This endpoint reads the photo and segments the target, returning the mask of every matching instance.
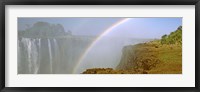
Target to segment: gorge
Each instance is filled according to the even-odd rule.
[[[131,45],[143,42],[149,41],[149,39],[138,39],[130,38],[108,37],[103,37],[100,41],[96,42],[94,46],[91,47],[91,45],[95,40],[98,36],[73,35],[71,32],[65,32],[64,28],[60,24],[54,25],[44,22],[38,22],[33,25],[33,27],[26,29],[28,30],[18,32],[18,74],[77,74],[81,73],[87,69],[90,68],[97,68],[95,67],[101,68],[105,67],[114,68],[119,64],[121,58],[122,52],[123,47],[127,45]],[[90,48],[90,50],[86,53],[85,53],[88,48]]]

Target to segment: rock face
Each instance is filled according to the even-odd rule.
[[[144,74],[148,73],[148,71],[155,67],[160,61],[154,53],[151,53],[155,51],[158,52],[158,51],[155,50],[158,48],[158,47],[153,44],[149,43],[148,44],[142,43],[143,44],[138,44],[133,46],[131,45],[127,46],[123,48],[123,52],[121,60],[119,64],[116,69],[119,70],[131,70],[136,72],[134,73],[140,73],[138,74],[142,73]]]
[[[115,69],[116,70],[110,69],[89,69],[85,72],[84,73],[100,74],[104,73],[113,74],[159,74],[181,74],[182,72],[182,26],[179,26],[176,31],[172,32],[168,35],[163,35],[161,40],[154,40],[149,42],[137,44],[135,45],[128,45],[123,47],[121,59],[118,65]]]
[[[117,65],[117,69],[122,70],[126,70],[131,68],[129,67],[135,66],[136,62],[133,62],[136,60],[137,56],[135,54],[133,46],[129,45],[130,46],[125,46],[122,51],[123,52],[122,55],[121,60],[118,66]]]
[[[124,47],[122,51],[123,52],[121,58],[120,62],[116,68],[115,70],[111,68],[98,68],[88,69],[82,73],[85,74],[148,74],[148,70],[149,71],[157,65],[160,61],[157,57],[157,55],[153,52],[160,52],[156,49],[160,48],[158,46],[149,42],[147,45],[147,43],[143,43],[134,45],[129,45]]]
[[[110,73],[114,71],[112,68],[94,68],[92,69],[88,69],[82,73],[85,74],[103,74],[104,73],[105,74]]]
[[[82,74],[181,74],[182,72],[182,48],[177,44],[169,45],[165,44],[161,45],[159,41],[151,41],[153,42],[144,43],[133,45],[129,45],[124,47],[122,53],[123,51],[120,62],[116,68],[115,69],[105,68],[98,68],[88,69]]]
[[[93,69],[88,69],[81,74],[133,74],[136,72],[132,71],[128,71],[120,70],[115,70],[111,68],[91,68]]]

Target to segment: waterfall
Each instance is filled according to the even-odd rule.
[[[40,53],[41,49],[41,39],[37,39],[38,41],[38,53],[39,51],[38,58],[39,56],[38,61],[36,64],[36,69],[35,74],[38,74],[39,69],[40,65],[40,61],[41,57]]]
[[[29,72],[32,73],[32,68],[31,55],[31,41],[29,39],[25,39],[25,41],[28,41],[25,43],[27,46],[27,50],[28,56],[28,60],[29,64],[28,62]],[[27,43],[28,44],[26,44],[26,43]]]
[[[56,64],[60,62],[60,52],[58,44],[56,39],[53,39],[51,42],[51,39],[43,39],[43,40],[42,42],[41,38],[25,38],[21,37],[23,38],[18,39],[18,48],[17,46],[18,52],[18,73],[27,74],[32,74],[45,73],[45,71],[51,71],[48,73],[54,73],[55,70],[53,70],[56,66],[59,71],[59,67],[58,65],[54,65],[53,62],[57,61]],[[47,61],[49,62],[49,69],[45,70],[44,69],[46,68],[43,68],[45,64],[47,67],[48,65],[48,63],[45,63]],[[48,47],[47,50],[45,49],[46,45]],[[49,57],[49,59],[47,60],[44,58]],[[45,54],[49,55],[47,56],[43,55]],[[42,66],[42,72],[41,73],[41,68]],[[44,64],[41,66],[41,64],[42,63]],[[47,42],[47,44],[44,43],[45,42]],[[41,59],[43,61],[41,62]],[[41,43],[43,42],[43,44]],[[43,47],[41,46],[43,45]],[[53,49],[53,53],[52,51]]]
[[[34,74],[38,72],[39,65],[38,67],[39,62],[39,58],[37,57],[39,57],[38,53],[39,55],[38,49],[39,49],[36,43],[40,42],[39,41],[38,39],[24,38],[22,38],[20,43],[22,43],[23,47],[26,47],[24,48],[23,48],[25,52],[25,54],[23,55],[27,56],[26,60],[28,63],[28,72],[30,73],[34,73]],[[17,52],[21,54],[18,55],[22,56],[21,53],[21,51],[19,51]],[[23,63],[20,61],[18,62],[21,62],[17,64],[19,64]],[[21,57],[20,58],[21,60]]]
[[[21,54],[17,54],[17,58],[18,62],[17,60],[18,66],[17,65],[18,71],[17,69],[18,73],[21,71]],[[17,41],[17,45],[18,45],[17,49],[17,53],[21,53],[21,50],[20,41]]]
[[[38,71],[36,70],[37,68],[38,56],[38,52],[36,44],[36,39],[31,39],[34,41],[31,41],[31,49],[29,49],[30,51],[29,52],[31,55],[30,59],[31,57],[32,71],[34,74]]]
[[[53,69],[52,62],[52,55],[51,46],[50,39],[48,39],[48,43],[49,53],[50,65],[50,71],[52,74]]]
[[[72,73],[75,66],[76,66],[84,52],[90,45],[94,39],[94,37],[68,37],[40,38],[28,38],[20,37],[22,38],[18,38],[18,48],[17,46],[18,52],[18,74],[70,74]],[[121,52],[123,46],[124,40],[120,38],[121,39],[112,38],[114,39],[108,38],[104,38],[94,46],[84,58],[82,62],[79,66],[77,73],[81,73],[82,72],[86,69],[96,67],[108,67],[113,68],[117,65],[120,60]]]
[[[54,48],[54,52],[53,63],[54,61],[53,66],[55,67],[53,71],[54,73],[55,71],[55,73],[59,71],[60,61],[60,52],[57,41],[54,37],[53,41],[54,45],[53,44]]]

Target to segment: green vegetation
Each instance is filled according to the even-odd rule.
[[[124,52],[122,59],[120,63],[117,68],[117,69],[122,70],[130,70],[138,72],[136,73],[140,73],[157,74],[178,74],[182,73],[182,26],[179,26],[176,31],[172,32],[168,35],[163,35],[161,40],[155,40],[150,42],[139,44],[132,46],[127,46],[126,49],[128,48],[130,50],[123,50]],[[130,53],[127,55],[125,55],[125,53]]]
[[[166,35],[166,34],[162,36],[161,43],[162,44],[182,44],[182,26],[179,26],[175,32],[172,32],[168,35]]]
[[[87,70],[84,74],[181,74],[182,72],[182,26],[179,26],[176,31],[172,32],[168,35],[163,35],[161,40],[155,40],[150,42],[133,45],[126,46],[123,48],[123,52],[121,60],[119,64],[116,68],[115,70],[109,68],[101,69],[96,68]]]
[[[24,37],[34,37],[32,38],[37,37],[49,37],[47,38],[52,37],[58,36],[56,37],[60,36],[58,37],[63,36],[71,36],[72,34],[72,33],[69,29],[66,33],[64,29],[64,27],[60,24],[51,24],[47,22],[38,22],[34,24],[33,25],[33,26],[26,28],[28,29],[23,30],[19,30],[18,32],[18,36],[21,37],[21,36]]]

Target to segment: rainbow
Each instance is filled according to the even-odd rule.
[[[75,73],[81,63],[85,57],[96,43],[104,36],[106,35],[110,32],[115,28],[120,25],[130,20],[130,18],[125,18],[115,23],[111,26],[107,28],[104,32],[97,37],[96,38],[88,47],[81,56],[78,61],[74,69],[73,68],[73,73]]]

